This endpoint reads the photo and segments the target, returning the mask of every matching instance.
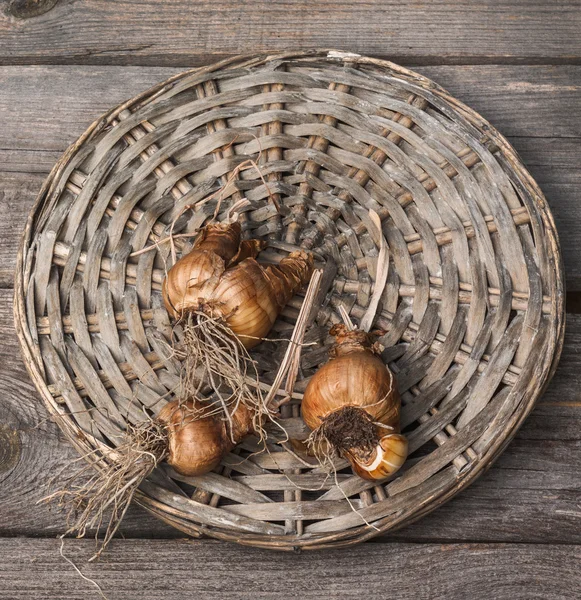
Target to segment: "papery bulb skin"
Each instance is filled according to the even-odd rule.
[[[308,281],[312,275],[313,263],[312,255],[302,251],[292,252],[278,264],[265,267],[254,259],[264,247],[264,242],[259,240],[240,240],[241,231],[239,222],[228,225],[220,224],[206,226],[196,241],[191,252],[178,260],[168,273],[163,283],[162,290],[165,306],[172,317],[179,318],[191,312],[201,311],[224,320],[243,345],[248,349],[254,347],[267,335],[281,311],[288,302]]]
[[[265,242],[257,240],[241,242],[241,226],[239,222],[208,224],[200,232],[191,251],[179,259],[172,267],[163,281],[162,292],[166,308],[172,317],[179,318],[192,307],[197,308],[204,299],[206,293],[214,287],[227,268],[235,265],[247,258],[256,256],[264,248]]]
[[[179,473],[185,476],[199,476],[216,468],[227,451],[225,445],[222,424],[217,416],[207,417],[194,419],[193,415],[188,415],[186,410],[180,409],[175,403],[170,403],[160,412],[158,420],[166,425],[168,434],[168,454],[167,463]]]
[[[313,375],[305,391],[301,406],[303,420],[312,431],[321,427],[325,437],[336,450],[349,460],[357,474],[366,479],[382,479],[396,472],[402,465],[407,455],[407,439],[400,434],[400,399],[395,377],[376,353],[372,338],[369,334],[358,330],[351,331],[343,325],[335,325],[330,332],[336,339],[335,347],[330,351],[331,359]]]
[[[326,417],[336,410],[349,406],[362,408],[375,421],[399,431],[400,398],[394,375],[375,352],[371,336],[359,330],[349,331],[342,325],[336,325],[331,330],[331,335],[335,335],[336,343],[330,353],[331,359],[313,375],[306,389],[301,406],[303,418],[310,429],[316,429]]]
[[[299,291],[312,275],[313,263],[312,256],[302,251],[289,253],[278,265],[272,265],[265,268],[252,258],[245,259],[235,267],[224,272],[216,286],[207,297],[207,305],[213,307],[215,315],[222,316],[232,331],[247,349],[253,348],[267,335],[282,310],[295,293]]]
[[[197,236],[193,246],[193,251],[205,252],[218,255],[224,262],[225,266],[229,265],[237,254],[241,243],[241,236],[242,230],[240,222],[236,221],[231,223],[211,223],[205,226]]]
[[[185,476],[199,476],[209,472],[216,468],[227,453],[248,434],[253,430],[250,411],[241,404],[232,416],[233,430],[229,430],[227,421],[219,415],[203,416],[204,407],[202,403],[189,401],[184,403],[174,401],[167,404],[158,415],[158,421],[165,426],[168,438],[168,454],[167,463],[179,473]]]

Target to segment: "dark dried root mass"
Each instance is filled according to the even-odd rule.
[[[348,406],[335,411],[323,419],[321,425],[312,432],[308,440],[308,446],[322,465],[332,464],[332,458],[338,454],[347,459],[356,474],[365,479],[372,480],[382,480],[395,474],[402,466],[408,454],[408,443],[406,437],[393,431],[392,427],[374,421],[364,409]]]
[[[359,449],[362,453],[366,452],[371,453],[379,441],[379,437],[376,424],[372,420],[370,415],[360,408],[353,406],[348,406],[333,412],[324,419],[320,427],[322,433],[331,445],[339,452],[349,451],[355,448]]]
[[[135,427],[129,426],[126,435],[125,441],[114,450],[111,457],[98,463],[98,471],[94,472],[94,465],[90,464],[75,474],[67,483],[63,489],[43,499],[45,501],[57,501],[61,507],[67,510],[67,523],[69,527],[66,534],[75,534],[79,538],[83,538],[88,530],[96,529],[96,538],[105,523],[106,525],[105,535],[97,553],[91,560],[98,557],[112,539],[124,517],[138,487],[166,456],[168,451],[168,439],[165,427],[155,421],[148,421]],[[83,477],[89,469],[93,474],[87,481],[83,481]],[[95,459],[95,451],[85,458]]]

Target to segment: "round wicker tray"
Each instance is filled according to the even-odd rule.
[[[554,223],[543,195],[507,141],[483,119],[426,78],[388,62],[330,50],[235,58],[178,75],[105,114],[62,156],[45,183],[27,223],[18,259],[15,300],[16,325],[28,369],[51,414],[81,453],[99,448],[108,461],[113,457],[110,446],[125,424],[159,412],[179,379],[179,364],[166,350],[173,331],[160,297],[160,284],[171,257],[169,243],[135,257],[131,254],[166,237],[174,217],[225,185],[221,212],[245,195],[252,204],[242,217],[246,235],[271,240],[263,258],[272,261],[299,245],[314,251],[326,265],[319,313],[307,333],[301,371],[295,390],[300,393],[317,366],[327,361],[328,327],[339,320],[338,308],[342,303],[357,323],[369,302],[377,266],[378,240],[369,226],[369,208],[379,213],[390,249],[390,272],[374,325],[385,330],[383,358],[398,375],[403,406],[401,419],[410,443],[410,459],[394,479],[376,484],[358,479],[338,460],[336,479],[273,442],[266,453],[250,437],[213,473],[197,479],[178,477],[162,465],[140,488],[135,501],[184,532],[277,549],[311,549],[352,544],[407,524],[432,510],[473,481],[503,450],[552,376],[561,349],[564,325],[563,273]],[[271,381],[286,345],[267,341],[255,350],[264,381]],[[186,211],[177,221],[173,233],[194,232],[212,216],[216,200]],[[291,330],[302,300],[298,296],[287,307],[271,335],[283,338]],[[298,402],[284,407],[282,417],[287,428],[297,438],[305,435]],[[258,162],[259,169],[236,170],[248,158]],[[179,253],[188,250],[192,240],[184,236],[177,241]],[[283,209],[278,214],[268,194],[274,194]]]

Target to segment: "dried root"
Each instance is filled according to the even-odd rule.
[[[211,311],[195,311],[187,314],[180,324],[184,333],[180,396],[185,399],[199,397],[202,385],[209,385],[214,399],[213,409],[204,408],[204,416],[219,415],[228,422],[230,436],[233,441],[233,416],[242,404],[252,415],[253,429],[261,440],[265,438],[264,423],[273,419],[273,414],[267,405],[260,386],[260,381],[255,362],[239,339],[233,334],[223,318],[211,316]],[[198,375],[200,365],[205,375],[201,380]]]
[[[339,452],[347,452],[357,447],[363,453],[371,453],[379,441],[379,437],[376,425],[369,414],[357,407],[347,406],[342,409],[335,411],[326,417],[317,431]]]
[[[408,443],[406,438],[391,426],[374,420],[371,415],[360,407],[346,406],[322,418],[320,426],[313,430],[307,441],[307,446],[323,466],[328,465],[331,458],[337,454],[349,460],[354,472],[362,478],[372,480],[381,480],[393,475],[401,468],[407,456],[408,450]]]
[[[309,436],[303,443],[308,455],[313,456],[318,462],[320,466],[330,472],[334,470],[335,459],[339,456],[339,454],[332,444],[330,444],[321,426],[311,432]]]
[[[341,486],[339,482],[335,463],[337,458],[342,455],[349,457],[349,449],[353,450],[353,445],[359,445],[363,448],[372,449],[379,439],[376,432],[376,425],[371,420],[368,415],[359,409],[349,406],[326,417],[318,428],[314,429],[305,443],[310,453],[314,456],[321,466],[333,475],[336,486],[341,492],[353,512],[359,515],[363,523],[369,527],[378,530],[376,526],[369,522],[359,512]]]
[[[126,440],[115,449],[115,457],[106,461],[102,460],[98,471],[94,472],[94,465],[90,464],[75,474],[67,483],[63,489],[44,498],[42,502],[57,501],[60,507],[67,509],[67,524],[69,528],[65,535],[74,534],[79,538],[85,537],[87,530],[96,529],[96,539],[105,521],[106,525],[105,535],[98,551],[91,560],[97,558],[107,546],[118,529],[140,484],[157,466],[167,455],[168,443],[167,434],[164,427],[155,421],[148,421],[136,427],[129,426],[126,435]],[[94,473],[86,482],[81,480],[88,470]],[[94,459],[94,452],[89,456]]]

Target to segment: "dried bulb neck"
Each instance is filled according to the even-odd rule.
[[[237,253],[241,242],[241,225],[238,221],[231,223],[210,223],[203,228],[194,243],[193,250],[201,250],[216,254],[222,258],[225,264],[228,264]]]
[[[291,298],[300,290],[311,277],[313,270],[313,255],[301,250],[292,252],[287,256],[282,259],[278,265],[271,265],[266,268],[264,273],[271,286],[279,311],[283,309]]]
[[[231,416],[231,424],[225,421],[226,431],[228,437],[236,444],[237,444],[248,435],[256,432],[257,427],[261,427],[264,415],[255,415],[253,410],[241,403]],[[253,418],[256,417],[257,421]]]
[[[236,221],[231,223],[211,223],[205,226],[200,233],[195,242],[192,251],[204,252],[221,258],[223,262],[220,266],[226,268],[233,266],[248,258],[255,258],[262,249],[266,248],[266,241],[254,239],[250,240],[241,240],[242,231],[240,223]]]
[[[377,344],[374,339],[374,335],[358,329],[351,330],[345,325],[340,323],[333,326],[330,330],[329,334],[335,337],[335,343],[329,353],[331,358],[348,355],[354,352],[359,352],[366,351],[375,354],[380,352]]]

